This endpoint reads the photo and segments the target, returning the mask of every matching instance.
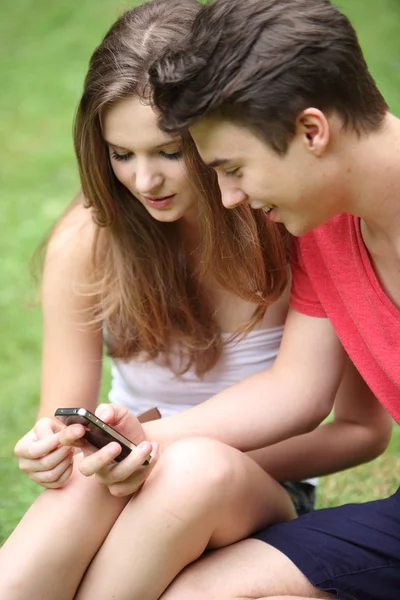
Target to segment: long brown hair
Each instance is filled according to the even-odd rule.
[[[92,322],[106,324],[111,343],[109,350],[111,356],[127,359],[142,353],[150,360],[164,353],[167,362],[178,351],[184,359],[179,370],[184,371],[193,366],[198,374],[204,373],[214,365],[221,354],[223,343],[220,329],[214,318],[202,286],[203,274],[212,272],[223,285],[242,297],[258,303],[253,317],[241,330],[247,330],[254,326],[270,302],[276,299],[285,287],[286,277],[285,253],[281,235],[262,215],[253,215],[247,207],[228,212],[221,205],[216,178],[201,162],[186,133],[183,137],[184,154],[192,182],[199,196],[200,223],[204,245],[202,249],[201,270],[193,270],[188,261],[178,223],[159,223],[146,210],[116,178],[111,167],[108,151],[102,135],[101,120],[105,110],[115,103],[130,96],[149,97],[148,70],[155,58],[186,35],[201,5],[196,0],[153,0],[124,13],[111,28],[92,56],[76,118],[74,138],[84,198],[98,228],[93,253],[93,284],[90,290],[98,298]]]

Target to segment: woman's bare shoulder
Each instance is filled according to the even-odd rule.
[[[47,250],[47,254],[61,255],[84,252],[92,249],[97,227],[93,221],[91,209],[84,206],[84,196],[80,191],[69,208],[60,219],[52,231],[48,244]]]
[[[43,272],[43,293],[47,292],[49,287],[54,285],[58,288],[72,287],[89,284],[92,271],[93,250],[97,229],[98,229],[93,220],[91,210],[84,207],[83,196],[80,192],[70,207],[55,226],[48,241]]]

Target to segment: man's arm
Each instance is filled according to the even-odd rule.
[[[345,353],[328,319],[306,316],[291,310],[287,319],[279,355],[271,369],[248,378],[197,406],[171,417],[150,422],[143,425],[147,439],[165,446],[185,437],[202,436],[217,439],[244,451],[250,450],[273,444],[292,436],[303,434],[315,428],[330,412],[341,379],[345,361]],[[143,443],[133,449],[130,455],[110,471],[109,466],[118,450],[112,444],[86,457],[80,463],[80,470],[86,475],[96,474],[102,483],[108,486],[111,493],[117,495],[125,495],[133,493],[139,488],[150,471],[139,468],[150,451],[153,458],[150,465],[155,466],[158,451],[155,445],[143,448]],[[131,440],[136,440],[138,421],[125,407],[117,405],[101,405],[95,413]],[[61,444],[72,445],[85,433],[81,425],[71,425],[60,432]]]
[[[392,428],[392,418],[376,398],[348,358],[343,378],[334,402],[334,419],[330,422],[322,424],[313,431],[284,441],[269,447],[253,451],[249,454],[272,476],[281,481],[293,481],[333,473],[374,459],[385,450],[390,440]]]
[[[199,405],[177,415],[148,423],[144,425],[147,439],[166,445],[184,437],[202,436],[214,438],[245,451],[273,444],[292,436],[306,433],[314,429],[330,412],[343,372],[345,361],[345,353],[329,320],[325,318],[310,317],[290,309],[285,327],[281,347],[277,358],[272,368],[247,378]]]

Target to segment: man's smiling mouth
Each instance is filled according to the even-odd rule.
[[[264,212],[269,212],[275,208],[275,205],[271,205],[273,204],[269,205],[265,205],[263,208]]]

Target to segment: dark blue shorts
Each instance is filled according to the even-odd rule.
[[[304,574],[315,587],[326,592],[336,593],[336,598],[343,600],[400,600],[400,489],[390,498],[362,504],[350,504],[339,507],[317,510],[289,522],[275,525],[259,532],[254,537],[271,545],[286,555]]]

